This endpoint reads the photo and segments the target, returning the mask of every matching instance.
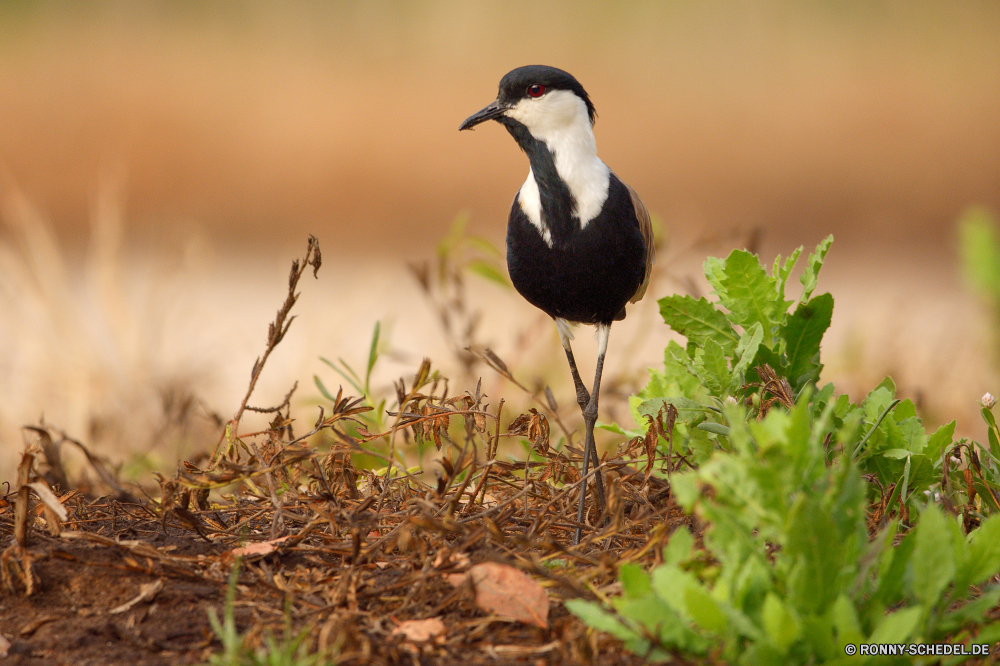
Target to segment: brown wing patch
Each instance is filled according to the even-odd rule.
[[[655,258],[655,250],[653,242],[653,231],[650,216],[645,206],[634,189],[626,184],[635,210],[638,224],[646,245],[646,260],[644,277],[642,282],[630,302],[634,303],[640,300],[645,294],[650,278],[652,268]]]

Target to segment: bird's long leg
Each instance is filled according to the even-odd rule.
[[[579,375],[567,337],[562,335],[562,327],[560,333],[577,389],[578,398],[584,418],[585,426],[584,457],[582,473],[582,483],[577,520],[578,524],[573,543],[578,544],[580,540],[585,513],[586,491],[586,480],[591,460],[596,470],[599,465],[594,436],[594,427],[597,419],[600,384],[610,329],[610,325],[598,325],[598,356],[593,389],[588,395]],[[602,475],[598,470],[595,474],[595,488],[599,505],[603,512],[605,504],[605,495]]]
[[[555,319],[562,345],[565,351],[575,386],[577,401],[580,407],[581,411],[585,410],[590,401],[590,394],[587,390],[582,380],[575,361],[570,342],[572,335],[569,329],[569,324],[563,320]]]

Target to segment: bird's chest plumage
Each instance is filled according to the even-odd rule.
[[[552,316],[587,324],[609,323],[620,317],[627,302],[636,292],[644,277],[646,249],[627,187],[611,173],[607,198],[599,214],[580,229],[579,219],[563,225],[570,231],[551,236],[547,243],[538,227],[528,217],[516,198],[512,207],[507,232],[507,255],[509,272],[515,288],[530,302]]]

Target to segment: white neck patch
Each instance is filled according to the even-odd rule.
[[[597,156],[595,139],[585,103],[572,91],[554,90],[537,99],[525,98],[507,112],[508,116],[524,125],[534,138],[545,143],[554,156],[555,167],[560,177],[567,185],[575,203],[574,211],[582,229],[599,214],[608,195],[610,170]],[[538,229],[546,243],[551,247],[551,236],[542,219],[540,196],[533,172],[529,170],[528,177],[518,194],[518,202],[531,223]]]

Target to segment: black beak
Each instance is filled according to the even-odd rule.
[[[498,101],[495,101],[468,118],[461,124],[459,130],[465,130],[470,129],[479,124],[485,121],[502,117],[508,106],[502,104]]]

